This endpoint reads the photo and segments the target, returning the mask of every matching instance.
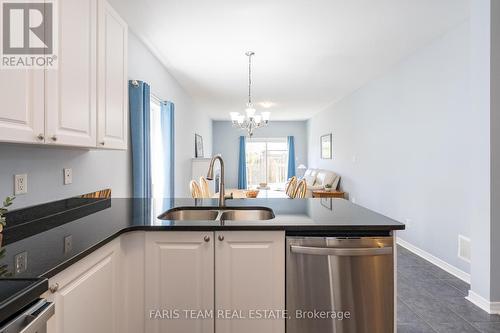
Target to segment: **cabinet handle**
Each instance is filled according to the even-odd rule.
[[[105,144],[104,140],[103,142],[102,140],[99,144],[102,146],[106,145]]]
[[[224,236],[223,235],[219,235],[218,237],[219,241],[223,241],[224,240]]]
[[[41,141],[44,140],[44,135],[40,133],[37,137],[37,139]]]
[[[49,291],[52,293],[58,292],[56,291],[59,289],[59,285],[60,284],[56,283],[54,284],[49,287]]]
[[[207,234],[205,237],[204,235],[204,240],[205,242],[209,242],[210,240],[210,238]]]
[[[57,136],[55,135],[54,134],[51,138],[52,141],[56,142],[57,140]]]

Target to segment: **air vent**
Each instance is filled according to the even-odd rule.
[[[470,263],[471,259],[471,243],[470,239],[462,235],[458,235],[458,257],[463,260],[469,263]]]

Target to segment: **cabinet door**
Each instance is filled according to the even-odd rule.
[[[146,306],[146,332],[150,333],[171,332],[179,333],[214,332],[214,326],[213,317],[204,315],[205,311],[213,311],[214,299],[214,251],[213,232],[158,232],[146,234],[146,261],[145,266],[146,274],[145,278],[146,286],[145,302]],[[200,310],[205,317],[193,318],[190,313],[186,318],[185,310]],[[178,319],[170,319],[178,315]]]
[[[119,268],[120,252],[119,241],[114,241],[83,259],[66,270],[50,279],[49,284],[52,288],[58,285],[58,290],[49,296],[49,300],[54,301],[56,306],[55,314],[48,323],[48,333],[55,333],[119,333],[118,329],[121,300]]]
[[[44,143],[44,121],[43,70],[13,70],[2,70],[0,76],[0,100],[2,104],[0,108],[0,141],[9,142],[38,143]]]
[[[58,11],[57,16],[59,21],[58,40],[58,69],[46,69],[46,134],[48,143],[63,145],[90,147],[96,147],[96,115],[97,103],[96,99],[97,89],[96,83],[97,33],[97,0],[66,0],[59,1],[56,7]]]
[[[285,233],[280,231],[237,231],[223,232],[216,232],[215,256],[216,260],[215,266],[216,286],[216,311],[240,311],[243,319],[239,319],[240,313],[231,319],[217,317],[215,325],[217,333],[231,333],[235,332],[242,333],[283,333],[285,329],[284,319],[253,319],[249,316],[256,318],[256,312],[252,315],[250,311],[255,310],[285,310]]]
[[[128,133],[128,103],[127,68],[127,51],[128,30],[127,25],[111,6],[105,1],[99,1],[98,44],[98,113],[97,146],[102,148],[123,149],[127,149]]]

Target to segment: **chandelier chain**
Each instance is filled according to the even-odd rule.
[[[251,77],[252,72],[251,71],[251,59],[253,54],[251,53],[250,52],[248,56],[249,58],[249,62],[248,75],[249,73],[248,82],[248,102],[249,106],[252,105],[251,96],[251,86],[252,82]]]

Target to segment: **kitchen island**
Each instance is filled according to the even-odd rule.
[[[73,198],[9,213],[8,218],[9,227],[4,232],[3,256],[0,260],[6,274],[18,278],[49,278],[49,289],[43,297],[56,302],[56,316],[49,325],[49,331],[62,332],[79,320],[72,314],[89,312],[100,318],[110,316],[109,323],[102,324],[110,332],[161,332],[166,327],[181,327],[193,323],[193,331],[205,331],[230,332],[231,325],[268,327],[262,331],[277,332],[283,331],[285,319],[279,318],[269,325],[246,319],[220,320],[151,320],[149,310],[165,309],[166,305],[176,305],[176,289],[182,291],[180,299],[186,299],[185,307],[197,304],[197,309],[244,306],[234,295],[242,284],[256,289],[239,295],[246,299],[258,294],[271,309],[283,308],[285,297],[285,237],[309,237],[313,236],[358,238],[363,237],[393,237],[394,231],[405,229],[403,224],[341,199],[305,199],[301,200],[279,199],[226,200],[226,207],[270,207],[274,213],[274,219],[260,221],[162,220],[157,217],[169,209],[183,207],[217,207],[217,200],[207,199],[93,199]],[[27,265],[24,271],[16,273],[14,258],[21,253],[27,253]],[[12,302],[6,303],[0,313],[12,311]],[[74,304],[85,304],[85,300],[93,303],[94,309]],[[235,282],[232,276],[238,276],[239,280]],[[261,271],[269,274],[253,274]],[[258,298],[252,305],[258,305]]]

